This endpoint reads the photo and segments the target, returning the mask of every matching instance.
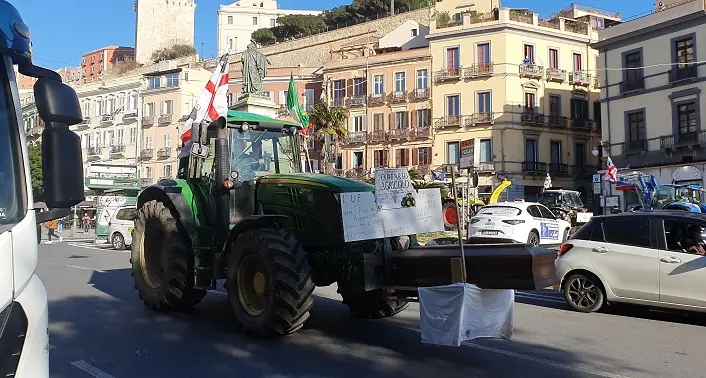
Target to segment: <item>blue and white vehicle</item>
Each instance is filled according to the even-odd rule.
[[[468,238],[470,243],[527,243],[536,246],[557,245],[567,240],[571,226],[567,221],[559,218],[545,206],[539,203],[517,200],[513,202],[502,202],[485,206],[478,211],[471,219],[468,226]]]

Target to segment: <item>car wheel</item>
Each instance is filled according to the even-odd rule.
[[[112,244],[115,250],[122,250],[125,248],[124,237],[119,233],[115,233],[112,238]]]
[[[565,282],[563,289],[565,298],[570,307],[577,311],[587,313],[594,312],[598,310],[603,306],[605,299],[603,291],[598,280],[595,276],[579,273],[572,274]]]
[[[535,247],[539,246],[539,241],[540,241],[538,233],[535,231],[531,231],[528,236],[527,243],[530,244]]]

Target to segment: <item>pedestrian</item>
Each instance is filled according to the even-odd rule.
[[[51,244],[52,242],[52,236],[59,238],[59,242],[63,242],[63,238],[57,235],[55,232],[58,226],[58,220],[54,219],[47,222],[48,236],[48,240],[47,244]]]
[[[58,221],[58,233],[61,234],[63,230],[63,224],[64,220],[63,218],[59,220]]]
[[[82,217],[83,225],[83,230],[84,234],[88,234],[89,230],[90,216],[89,218],[87,214],[85,211],[83,218]]]

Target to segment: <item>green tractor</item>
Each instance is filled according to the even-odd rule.
[[[229,111],[227,117],[192,128],[194,139],[190,157],[180,159],[178,179],[164,179],[142,191],[138,197],[131,255],[132,275],[140,298],[148,308],[187,311],[200,302],[208,289],[215,289],[217,280],[224,279],[230,305],[235,313],[237,325],[247,334],[258,337],[275,337],[299,330],[308,318],[315,286],[326,286],[336,283],[344,302],[357,317],[380,318],[395,315],[406,308],[407,300],[384,295],[383,287],[386,283],[385,260],[400,243],[400,237],[344,243],[339,193],[373,191],[375,186],[335,176],[302,173],[298,139],[299,125],[246,112]]]

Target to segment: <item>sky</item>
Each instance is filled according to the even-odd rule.
[[[110,45],[134,46],[135,25],[134,0],[9,0],[21,13],[32,34],[35,63],[53,69],[78,65],[83,54]],[[216,52],[216,13],[220,4],[230,4],[236,0],[196,0],[195,31],[195,47],[206,56],[213,56]],[[623,18],[645,13],[653,8],[654,0],[584,0],[576,3],[592,7],[621,13]],[[551,0],[542,0],[530,2],[526,0],[502,0],[502,7],[527,8],[527,3],[532,3],[531,8],[544,17],[570,4],[571,1]],[[279,0],[280,9],[326,10],[351,2],[343,0],[323,0],[302,2],[295,0]]]

